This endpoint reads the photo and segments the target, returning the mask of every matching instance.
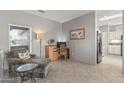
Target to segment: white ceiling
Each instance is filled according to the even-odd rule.
[[[122,11],[120,10],[101,10],[97,11],[97,14],[98,18],[101,18],[105,16],[110,16],[122,13]]]
[[[122,14],[122,11],[120,10],[102,10],[100,11],[101,10],[97,11],[97,17],[98,21],[97,19],[98,25],[98,26],[107,25],[109,24],[110,25],[122,24],[122,17],[121,16],[116,18],[111,19],[103,21],[100,21],[99,19],[104,17],[105,16],[113,16],[118,14]]]
[[[71,20],[78,17],[88,13],[92,11],[90,10],[45,10],[44,9],[45,13],[41,13],[36,10],[27,10],[23,11],[25,12],[36,15],[42,17],[52,20],[62,23],[66,22],[67,21]]]

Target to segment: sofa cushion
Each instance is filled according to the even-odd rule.
[[[6,58],[19,58],[18,53],[14,51],[11,51],[7,52],[6,56],[8,57]]]
[[[27,51],[23,53],[18,53],[20,59],[29,59],[30,57],[30,55],[28,51]]]

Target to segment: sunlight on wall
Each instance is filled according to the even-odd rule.
[[[66,42],[67,41],[66,37],[62,36],[63,37],[58,37],[58,42]]]
[[[59,37],[58,42],[65,42],[66,40],[62,38],[60,38]]]

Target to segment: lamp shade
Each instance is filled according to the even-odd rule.
[[[43,33],[37,33],[37,39],[42,39],[43,37]]]

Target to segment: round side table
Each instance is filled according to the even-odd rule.
[[[32,84],[34,80],[34,83],[36,81],[34,77],[34,71],[38,66],[38,64],[32,63],[28,63],[30,64],[26,64],[19,66],[16,70],[16,71],[19,75],[21,79],[21,83],[22,83],[27,80],[31,79]]]

